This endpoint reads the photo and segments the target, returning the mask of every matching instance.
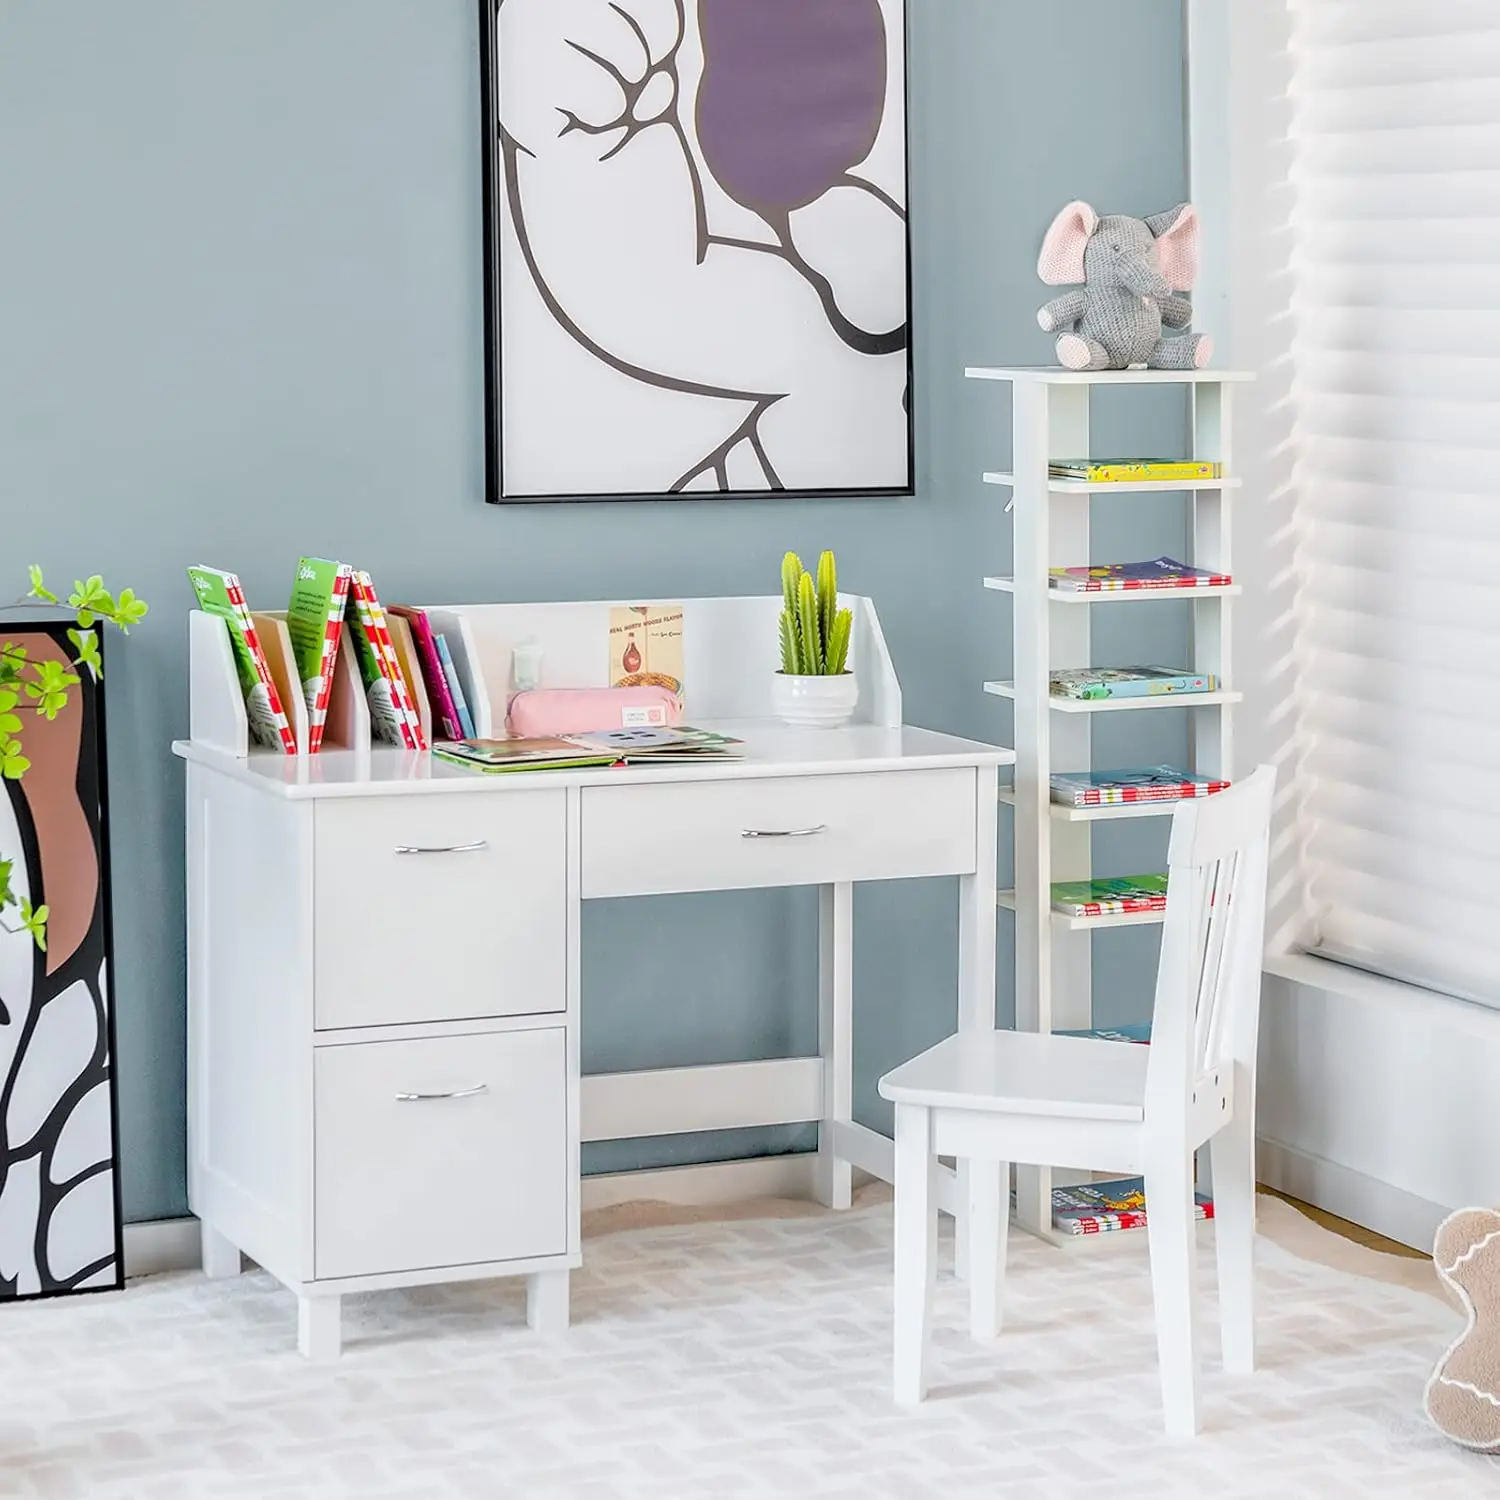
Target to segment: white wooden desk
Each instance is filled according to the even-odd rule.
[[[236,1273],[242,1250],[298,1294],[302,1353],[328,1359],[339,1353],[339,1298],[345,1292],[481,1277],[527,1275],[532,1325],[566,1326],[568,1271],[580,1264],[580,1148],[583,1141],[818,1121],[818,1196],[831,1207],[848,1206],[853,1166],[891,1180],[891,1141],[852,1120],[852,890],[857,881],[959,876],[959,1024],[988,1030],[994,1023],[996,772],[1012,752],[899,725],[857,723],[841,730],[793,730],[758,719],[698,721],[746,740],[741,763],[482,776],[423,755],[363,745],[292,758],[198,735],[173,747],[188,764],[189,1201],[202,1223],[209,1274]],[[580,1072],[580,905],[587,899],[793,885],[820,887],[819,1056],[585,1077]],[[195,730],[233,722],[237,698],[215,621],[194,628]],[[944,1183],[943,1202],[953,1212],[975,1184]]]

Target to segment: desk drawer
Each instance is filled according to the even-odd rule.
[[[565,1010],[566,862],[565,792],[529,791],[486,794],[320,801],[316,816],[316,1027],[321,1030]]]
[[[315,1060],[315,1267],[321,1279],[566,1254],[568,1165],[565,1031],[549,1029],[317,1048]]]
[[[585,788],[582,795],[583,848],[582,891],[585,898],[828,883],[964,873],[975,870],[976,775],[971,769],[961,769]]]

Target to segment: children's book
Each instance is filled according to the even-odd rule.
[[[1049,472],[1053,477],[1075,479],[1096,483],[1122,482],[1131,483],[1177,480],[1205,480],[1222,477],[1222,465],[1216,461],[1149,458],[1111,458],[1107,459],[1061,459],[1049,461]]]
[[[472,740],[475,736],[475,727],[461,680],[444,635],[438,633],[434,637],[443,674],[448,686],[462,732],[462,738]]]
[[[351,593],[358,626],[354,634],[371,720],[372,734],[380,740],[410,749],[425,749],[415,708],[408,699],[398,660],[368,573],[354,572]]]
[[[1208,796],[1227,789],[1230,783],[1226,780],[1205,777],[1167,765],[1152,767],[1051,774],[1050,793],[1052,802],[1075,808],[1184,800]]]
[[[653,763],[684,762],[743,758],[742,741],[715,732],[683,726],[671,727],[642,727],[585,733],[570,737],[573,743],[591,749],[610,752],[631,762],[646,761]]]
[[[1157,696],[1171,693],[1184,694],[1216,691],[1217,679],[1214,675],[1158,666],[1131,666],[1120,668],[1086,668],[1054,670],[1050,674],[1050,692],[1055,696],[1084,700]]]
[[[319,751],[324,732],[352,572],[349,565],[306,556],[298,561],[286,623],[308,712],[309,733],[308,754]]]
[[[1052,909],[1072,917],[1092,917],[1165,910],[1168,878],[1166,874],[1146,874],[1132,876],[1053,883],[1051,889]]]
[[[555,737],[533,737],[504,739],[477,739],[436,745],[433,751],[434,757],[481,772],[495,773],[614,765],[621,758],[608,751],[588,750],[574,739]]]
[[[1068,1030],[1053,1032],[1054,1035],[1105,1040],[1138,1044],[1149,1044],[1151,1035],[1151,1023],[1143,1023],[1114,1027],[1098,1027],[1081,1030]]]
[[[1146,1226],[1148,1206],[1142,1176],[1053,1188],[1052,1194],[1053,1228],[1061,1232],[1074,1235],[1094,1234]],[[1198,1191],[1195,1195],[1196,1218],[1200,1220],[1214,1218],[1212,1198]]]
[[[1147,561],[1049,569],[1050,588],[1063,592],[1109,592],[1226,587],[1232,584],[1232,576],[1188,565],[1163,554]]]
[[[196,564],[187,570],[201,610],[226,622],[251,734],[260,743],[294,756],[297,752],[296,740],[236,574]]]
[[[683,606],[679,603],[611,607],[609,621],[609,684],[614,687],[639,686],[658,686],[682,696],[684,665]]]
[[[438,647],[437,638],[423,609],[408,606],[392,605],[389,613],[404,618],[410,626],[420,662],[420,669],[441,738],[456,742],[466,737]],[[471,724],[469,737],[473,737]]]

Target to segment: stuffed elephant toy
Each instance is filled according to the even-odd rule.
[[[1075,200],[1060,211],[1047,232],[1038,262],[1038,274],[1048,285],[1083,285],[1050,301],[1038,313],[1041,329],[1059,333],[1055,348],[1060,364],[1071,370],[1123,369],[1141,365],[1157,369],[1186,370],[1204,368],[1212,354],[1212,340],[1202,333],[1163,337],[1163,329],[1185,329],[1193,317],[1191,301],[1177,294],[1192,289],[1198,270],[1198,214],[1188,203],[1142,220],[1122,215],[1099,216],[1089,204]]]

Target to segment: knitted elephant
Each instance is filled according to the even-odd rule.
[[[1075,200],[1060,211],[1047,232],[1038,262],[1038,274],[1048,285],[1084,284],[1050,301],[1038,313],[1038,322],[1045,331],[1059,333],[1055,348],[1060,364],[1072,370],[1126,369],[1132,366],[1185,370],[1205,367],[1212,353],[1212,340],[1202,333],[1163,338],[1163,328],[1185,329],[1193,317],[1190,300],[1175,293],[1192,289],[1198,270],[1198,214],[1188,203],[1142,220],[1122,215],[1100,216],[1085,202]]]

